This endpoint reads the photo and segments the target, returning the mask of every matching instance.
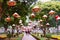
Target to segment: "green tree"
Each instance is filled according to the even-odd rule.
[[[35,13],[35,15],[37,15],[35,18],[35,20],[42,19],[43,21],[42,25],[43,23],[43,28],[44,30],[43,29],[44,35],[45,37],[46,35],[46,27],[47,29],[46,23],[49,23],[50,25],[50,27],[58,27],[56,26],[57,24],[60,25],[60,21],[59,21],[56,23],[55,15],[60,15],[60,4],[59,6],[60,2],[56,1],[51,1],[49,2],[42,3],[38,2],[34,5],[33,4],[32,9],[34,6],[38,6],[42,9],[41,10],[39,13]],[[55,11],[55,14],[51,15],[48,13],[52,10]],[[47,19],[45,19],[44,20],[43,15],[47,15]]]
[[[30,5],[35,1],[33,0],[28,0],[26,3],[25,1],[21,2],[17,0],[14,1],[16,1],[16,5],[11,7],[8,6],[7,1],[9,0],[0,0],[1,1],[3,5],[2,4],[3,10],[3,14],[0,21],[0,25],[7,25],[18,24],[20,19],[24,20],[23,21],[23,25],[24,23],[25,25],[26,15],[28,15],[28,13],[30,10],[29,9]],[[12,16],[16,11],[21,17],[17,19],[16,19]],[[12,21],[9,23],[5,21],[5,18],[9,16],[8,15],[11,17]]]

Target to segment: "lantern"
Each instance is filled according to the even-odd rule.
[[[5,18],[6,23],[7,22],[10,22],[12,20],[10,19],[12,18],[9,17]]]
[[[13,16],[16,18],[20,18],[20,15],[18,13],[14,13]]]
[[[16,26],[14,23],[12,26]]]
[[[32,10],[34,12],[39,12],[40,10],[39,6],[34,6]]]
[[[40,26],[43,27],[42,23]]]
[[[19,23],[22,23],[22,20],[19,20]]]
[[[31,17],[34,18],[35,16],[34,12],[33,14],[32,12]]]
[[[15,6],[16,5],[16,1],[12,0],[10,0],[7,2],[8,6]]]
[[[57,17],[56,20],[60,20],[60,17]]]
[[[46,22],[46,26],[49,26],[51,24],[47,23]]]
[[[42,20],[41,18],[40,22],[44,21]]]
[[[55,17],[56,21],[60,19],[60,18],[57,14]]]
[[[48,13],[51,15],[55,14],[55,11],[52,10]]]
[[[55,18],[58,18],[60,16],[56,15]]]
[[[23,26],[22,22],[20,25]]]
[[[28,23],[28,26],[31,26],[31,23]]]
[[[47,15],[43,15],[43,18],[47,18]]]

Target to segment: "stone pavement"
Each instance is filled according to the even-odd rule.
[[[34,37],[29,34],[24,33],[24,35],[22,39],[23,40],[36,40]]]

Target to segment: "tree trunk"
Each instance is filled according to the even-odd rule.
[[[46,35],[46,27],[44,27],[43,30],[44,38]]]
[[[2,2],[0,2],[0,18],[1,20],[3,10],[1,9],[3,9],[2,6]]]
[[[49,27],[47,27],[47,30],[49,34],[50,32]]]

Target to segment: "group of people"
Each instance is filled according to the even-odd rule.
[[[20,27],[16,27],[13,29],[10,25],[10,28],[9,26],[5,32],[5,28],[3,27],[0,28],[0,33],[8,33],[8,32],[12,34],[14,34],[18,33],[19,34],[23,32],[28,33],[32,32],[33,33],[37,33],[35,32],[39,33],[43,33],[43,30],[40,28],[35,26],[31,27],[33,26],[20,26],[22,27],[18,26]],[[49,29],[50,33],[57,33],[57,28],[53,27],[50,27]],[[60,25],[58,28],[59,33],[60,32],[59,29],[60,29]],[[47,31],[46,32],[47,34]]]

